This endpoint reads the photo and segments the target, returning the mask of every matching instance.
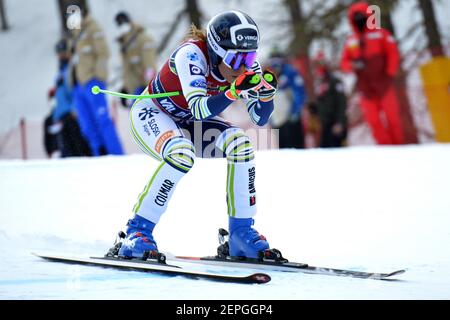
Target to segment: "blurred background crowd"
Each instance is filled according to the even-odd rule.
[[[2,62],[1,97],[2,110],[8,109],[11,115],[2,119],[0,129],[0,158],[33,158],[43,154],[51,158],[82,156],[120,155],[134,152],[127,130],[127,113],[133,101],[90,93],[92,86],[132,94],[140,94],[176,45],[182,41],[190,24],[203,27],[214,14],[231,9],[241,10],[252,16],[258,24],[262,35],[259,61],[278,75],[280,91],[275,100],[276,109],[268,126],[273,137],[269,145],[254,143],[258,148],[332,148],[362,144],[396,145],[432,142],[450,142],[450,3],[446,0],[373,0],[369,2],[346,0],[307,0],[225,1],[221,4],[198,0],[161,1],[71,0],[18,1],[0,0]],[[253,128],[243,106],[227,109],[222,116],[247,129]],[[33,26],[18,18],[21,10],[24,15],[35,14],[34,23],[52,25],[49,29],[35,27],[40,33],[29,31]],[[13,71],[13,66],[25,60],[33,64],[25,73]],[[35,106],[33,111],[30,104],[39,105],[45,100],[46,108]],[[27,44],[14,50],[15,43]],[[48,69],[54,74],[47,79]],[[39,128],[32,125],[33,121],[39,123]],[[50,57],[55,63],[46,64]],[[37,91],[46,85],[48,89]]]

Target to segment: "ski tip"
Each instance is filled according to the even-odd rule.
[[[373,275],[368,278],[370,278],[378,280],[395,280],[397,279],[392,279],[392,277],[402,274],[406,272],[406,270],[402,269],[403,270],[398,270],[390,273],[380,274],[373,274]]]
[[[45,255],[33,252],[31,252],[31,256],[32,255],[38,258],[45,258]]]
[[[253,283],[262,284],[267,283],[271,281],[271,277],[267,274],[261,273],[257,273],[253,274],[248,277]]]
[[[398,270],[390,273],[386,276],[389,277],[390,277],[402,274],[406,272],[406,270],[402,269],[403,270]]]

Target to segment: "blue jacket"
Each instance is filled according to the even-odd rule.
[[[286,90],[290,89],[292,92],[292,96],[291,113],[290,111],[291,116],[299,116],[306,99],[306,94],[304,86],[304,82],[302,77],[299,73],[291,64],[287,63],[283,63],[281,67],[281,71],[279,77],[279,90]]]
[[[56,81],[56,90],[55,94],[56,104],[52,117],[53,121],[58,121],[62,119],[67,113],[71,112],[73,108],[73,104],[72,91],[69,85],[69,64],[63,64],[60,69]]]

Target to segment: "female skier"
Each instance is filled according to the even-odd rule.
[[[192,26],[189,39],[176,49],[142,94],[154,94],[179,91],[179,95],[162,98],[137,100],[130,111],[131,130],[136,142],[144,152],[158,160],[160,164],[141,194],[133,210],[135,216],[127,222],[126,236],[119,251],[119,256],[127,258],[142,258],[148,252],[156,253],[158,249],[152,233],[161,216],[165,211],[178,182],[193,167],[195,156],[221,158],[226,157],[228,169],[227,182],[227,198],[229,221],[229,254],[233,257],[256,258],[269,247],[268,241],[252,227],[256,210],[256,197],[254,185],[255,172],[254,153],[248,137],[238,128],[222,120],[218,115],[237,99],[246,99],[250,119],[259,126],[265,125],[274,109],[273,98],[277,89],[277,80],[270,71],[263,72],[256,58],[259,40],[259,31],[251,17],[241,11],[230,11],[217,15],[208,23],[206,33]],[[203,141],[203,135],[208,131],[218,133],[211,149],[211,140]]]

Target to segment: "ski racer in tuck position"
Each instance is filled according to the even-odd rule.
[[[152,233],[161,216],[165,211],[178,182],[193,166],[195,157],[227,158],[227,201],[229,220],[229,257],[257,258],[270,251],[268,241],[253,228],[256,211],[256,192],[254,186],[255,171],[254,152],[249,140],[242,130],[221,119],[217,116],[236,100],[245,98],[249,117],[258,127],[266,124],[274,109],[273,99],[277,89],[277,78],[268,70],[263,72],[256,58],[259,41],[259,30],[252,18],[240,11],[230,11],[216,15],[208,24],[206,32],[191,26],[189,39],[177,48],[150,83],[143,95],[179,91],[181,95],[161,98],[137,100],[130,111],[131,130],[136,142],[145,153],[161,162],[133,208],[134,217],[128,221],[126,233],[117,256],[124,258],[142,258],[149,252],[158,253],[157,245]],[[203,141],[203,135],[208,129],[219,133],[214,142],[214,148],[207,147],[210,141]],[[201,128],[201,137],[196,137],[193,132]]]

